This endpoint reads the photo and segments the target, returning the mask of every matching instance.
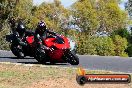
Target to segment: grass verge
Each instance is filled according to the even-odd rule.
[[[128,84],[87,84],[83,86],[78,85],[76,81],[76,74],[77,70],[75,69],[70,68],[52,67],[48,66],[42,67],[39,66],[41,65],[30,66],[18,65],[12,64],[8,64],[0,63],[0,88],[65,88],[84,88],[132,88],[132,83]],[[113,73],[114,75],[114,72],[104,71],[87,71],[87,73],[92,74],[101,74],[99,73],[105,74],[109,74]]]

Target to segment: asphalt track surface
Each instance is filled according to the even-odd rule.
[[[132,73],[132,58],[126,58],[120,57],[116,56],[118,57],[108,56],[98,56],[82,55],[78,55],[79,57],[80,63],[79,65],[86,69],[91,70],[105,70],[119,72]],[[8,62],[15,63],[30,64],[38,64],[36,60],[34,58],[30,58],[18,59],[10,52],[12,51],[4,51],[0,50],[0,62]],[[67,63],[57,63],[59,64],[54,64],[54,66],[60,66],[67,67],[71,67],[71,65]],[[46,64],[49,65],[51,64]],[[76,67],[78,66],[73,66]]]

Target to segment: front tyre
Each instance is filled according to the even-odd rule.
[[[23,52],[19,52],[18,56],[17,57],[21,59],[25,58],[24,57],[24,53]]]
[[[75,53],[73,56],[72,54],[72,59],[70,63],[72,65],[78,65],[79,63],[79,59],[77,55]]]
[[[70,51],[66,57],[69,64],[70,63],[72,65],[78,65],[79,63],[79,57],[75,54],[71,52]]]
[[[16,56],[18,56],[16,57],[21,59],[24,58],[24,54],[18,47],[18,45],[11,44],[11,48],[10,46],[12,53]]]

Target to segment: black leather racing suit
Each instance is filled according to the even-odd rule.
[[[56,35],[56,33],[48,30],[46,27],[46,29],[42,31],[37,28],[35,32],[36,37],[36,41],[39,42],[38,45],[39,48],[43,48],[42,47],[45,49],[49,48],[45,46],[43,40],[44,39],[46,39],[48,35],[48,33],[54,35]]]
[[[19,30],[18,32],[18,27],[17,29],[15,20],[11,20],[9,21],[11,29],[13,34],[12,39],[14,44],[23,46],[27,46],[27,44],[22,40],[25,40],[26,36],[26,35],[29,33],[25,31],[27,30],[23,31]]]

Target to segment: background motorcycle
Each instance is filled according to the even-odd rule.
[[[15,34],[8,35],[7,38],[8,42],[12,43],[10,44],[10,48],[13,54],[19,58],[23,58],[27,56],[34,57],[38,58],[35,56],[44,57],[45,54],[38,50],[40,49],[37,49],[36,44],[34,37],[34,34],[35,33],[31,32],[27,34],[26,38],[21,41],[23,41],[27,43],[27,46],[22,46],[19,44],[14,41],[16,41],[13,35]],[[35,55],[38,54],[40,55]]]

